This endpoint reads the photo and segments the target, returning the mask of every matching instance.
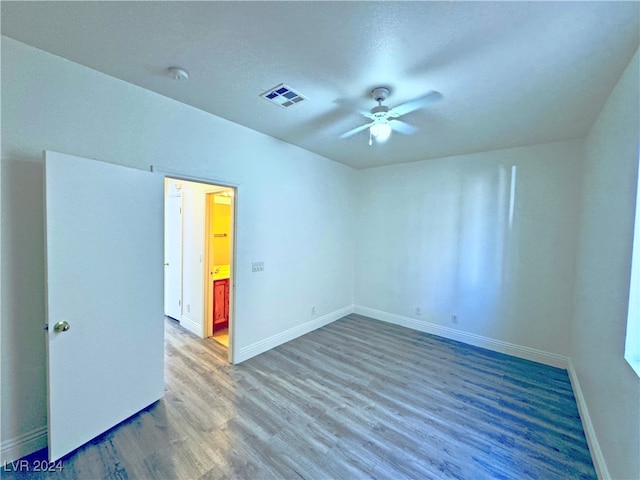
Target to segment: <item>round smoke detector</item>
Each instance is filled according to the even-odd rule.
[[[170,67],[168,70],[169,74],[174,80],[181,81],[188,80],[189,76],[187,71],[181,68],[175,67]]]

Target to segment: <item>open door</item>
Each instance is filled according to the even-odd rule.
[[[161,398],[164,392],[163,367],[163,177],[157,174],[47,151],[45,157],[47,353],[49,460],[58,459]]]

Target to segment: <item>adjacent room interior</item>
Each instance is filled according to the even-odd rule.
[[[228,348],[232,309],[232,291],[234,212],[234,189],[224,186],[178,179],[165,178],[164,223],[164,306],[165,315],[179,322],[187,329],[200,337],[211,338]]]

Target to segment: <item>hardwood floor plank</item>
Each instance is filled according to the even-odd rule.
[[[166,320],[165,351],[165,398],[64,458],[62,473],[3,472],[3,478],[108,479],[395,479],[596,479],[568,375],[565,371],[359,316],[351,315],[238,365],[227,364],[225,349],[215,341],[196,338],[173,320]],[[26,458],[31,461],[44,458],[45,450]]]

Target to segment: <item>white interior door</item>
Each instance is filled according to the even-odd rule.
[[[163,178],[157,174],[52,152],[45,152],[46,245],[48,426],[49,460],[56,460],[161,398],[163,393]],[[68,331],[56,331],[54,325],[68,322]]]
[[[165,243],[164,247],[165,251],[164,288],[164,310],[166,315],[178,320],[180,320],[182,315],[182,232],[183,225],[182,204],[182,196],[167,196],[165,200]]]

